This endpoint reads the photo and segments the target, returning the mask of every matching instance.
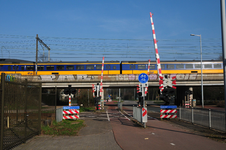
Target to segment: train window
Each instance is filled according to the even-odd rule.
[[[27,65],[26,70],[32,70],[33,71],[34,70],[34,66],[28,66]]]
[[[19,66],[14,66],[13,65],[12,70],[19,70]]]
[[[68,65],[70,66],[66,66],[66,70],[74,70],[74,66],[72,65]]]
[[[64,70],[64,66],[62,65],[60,65],[55,67],[57,68],[55,69],[60,70]]]
[[[178,69],[183,69],[184,67],[184,65],[182,64],[177,64],[176,67]]]
[[[174,65],[170,65],[172,64],[168,65],[170,64],[166,65],[167,67],[167,69],[174,69]]]
[[[130,69],[135,69],[136,67],[136,65],[130,65]]]
[[[146,69],[146,65],[138,65],[138,69]]]
[[[8,70],[11,70],[11,66],[8,66]]]
[[[86,68],[88,70],[94,70],[94,65],[87,65]]]
[[[204,64],[204,68],[212,68],[212,64]]]
[[[21,66],[21,70],[24,70],[25,67],[23,66]]]
[[[54,70],[54,66],[46,66],[46,70]]]
[[[81,66],[76,66],[76,70],[84,70],[84,66],[80,65]]]
[[[201,64],[195,64],[195,68],[201,68]]]
[[[96,65],[96,70],[101,70],[102,69],[102,65]]]
[[[113,66],[113,69],[116,70],[116,66]]]
[[[214,64],[214,68],[222,68],[221,65],[222,64]]]
[[[38,66],[37,69],[40,70],[44,70],[44,66]]]
[[[150,69],[155,69],[155,65],[150,65]]]
[[[106,69],[111,69],[111,66],[110,65],[106,65]]]
[[[163,64],[161,64],[161,69],[165,69],[165,65]]]
[[[188,68],[191,69],[193,68],[193,64],[185,64],[185,68],[188,69]]]

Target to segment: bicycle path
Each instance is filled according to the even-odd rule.
[[[129,120],[125,118],[112,118],[111,123],[116,141],[120,146],[121,148],[126,150],[135,149],[143,150],[148,149],[157,149],[180,150],[191,150],[189,149],[198,150],[203,149],[207,150],[211,150],[215,149],[220,150],[226,150],[226,144],[220,142],[214,141],[205,137],[199,136],[192,133],[185,129],[182,129],[178,127],[168,123],[160,121],[156,119],[150,118],[148,120],[146,129],[138,127]],[[109,108],[109,113],[115,113],[118,111],[113,108]],[[128,111],[128,114],[131,114],[132,111]]]

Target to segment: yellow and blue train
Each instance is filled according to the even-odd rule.
[[[93,61],[81,62],[37,62],[37,72],[36,69],[36,63],[34,62],[22,60],[14,59],[0,59],[0,74],[2,73],[11,74],[32,75],[47,75],[57,74],[58,75],[69,75],[73,74],[74,75],[78,74],[97,75],[101,73],[102,66],[102,62]],[[144,62],[145,61],[104,61],[104,74],[135,74],[146,73],[148,69],[148,61]],[[200,61],[161,61],[162,74],[184,74],[197,73],[201,73],[201,65]],[[202,61],[203,73],[223,73],[223,65],[222,61]],[[157,74],[157,67],[156,62],[150,62],[150,74]]]

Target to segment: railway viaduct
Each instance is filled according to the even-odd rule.
[[[9,75],[6,75],[6,80],[11,81],[18,80],[22,81],[26,79],[30,82],[41,82],[43,88],[55,88],[53,87],[61,88],[65,88],[69,85],[76,88],[92,88],[92,84],[96,85],[96,84],[100,82],[101,78],[101,75],[38,75],[40,76],[30,75],[24,76],[17,74],[13,74]],[[103,75],[103,88],[134,88],[139,84],[138,77],[140,75],[128,74],[121,74],[117,75]],[[170,76],[171,78],[175,76],[176,76],[176,80],[177,94],[177,99],[185,99],[185,91],[189,89],[193,91],[193,87],[196,87],[201,86],[201,74],[171,74]],[[203,85],[204,87],[211,86],[223,86],[224,84],[224,79],[223,74],[203,74]],[[157,74],[151,74],[150,73],[148,82],[149,88],[155,87],[159,87],[159,83]],[[179,101],[179,104],[181,104],[181,101]]]

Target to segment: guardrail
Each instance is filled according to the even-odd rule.
[[[209,109],[205,109],[191,108],[181,108],[180,106],[179,111],[178,118],[181,120],[183,120],[191,122],[194,124],[198,124],[211,128],[226,132],[225,123],[225,112],[217,111]]]

